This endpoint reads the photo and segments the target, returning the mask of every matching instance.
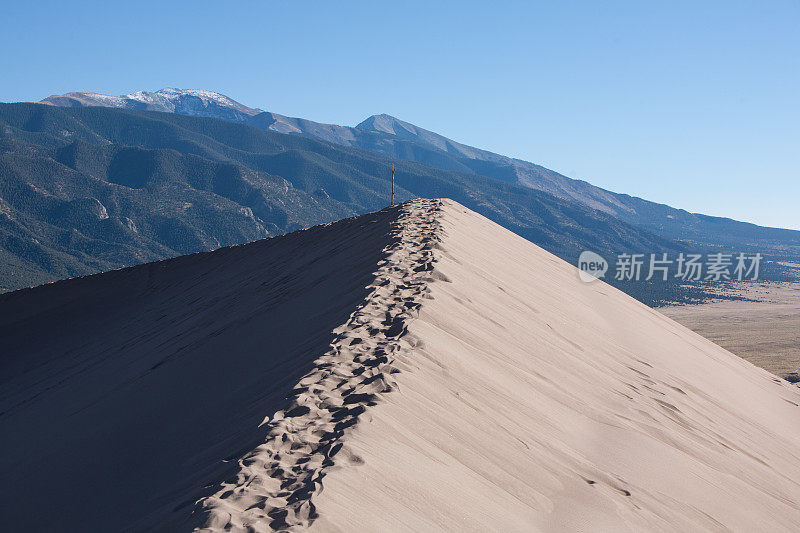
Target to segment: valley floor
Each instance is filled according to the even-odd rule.
[[[704,303],[661,307],[658,311],[754,364],[780,376],[800,370],[800,282],[761,282],[757,283],[744,283],[734,287],[733,293],[748,300],[721,300]]]

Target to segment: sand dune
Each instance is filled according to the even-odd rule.
[[[427,287],[434,260],[432,248],[436,241],[438,206],[436,201],[419,201],[415,211],[402,212],[397,220],[397,241],[387,249],[388,255],[380,264],[368,298],[344,325],[333,331],[336,336],[329,351],[316,361],[315,368],[301,379],[288,406],[273,416],[266,442],[240,460],[240,475],[222,485],[218,492],[202,501],[202,506],[211,515],[206,526],[211,530],[243,529],[254,524],[276,528],[310,525],[317,515],[311,497],[321,489],[326,470],[332,466],[344,443],[345,431],[356,424],[367,408],[375,405],[379,394],[393,391],[392,375],[399,371],[390,364],[402,346],[400,340],[405,332],[406,323],[428,292]]]
[[[603,283],[581,283],[573,267],[452,201],[417,200],[398,207],[277,238],[0,296],[0,430],[2,434],[0,524],[8,530],[259,530],[308,528],[320,531],[716,531],[797,531],[800,524],[800,390],[737,357]]]

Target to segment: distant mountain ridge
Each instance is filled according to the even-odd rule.
[[[391,165],[397,168],[397,201],[416,197],[450,197],[573,264],[582,250],[591,250],[612,259],[619,253],[712,253],[761,252],[766,258],[762,274],[773,279],[790,279],[789,268],[778,263],[800,263],[800,231],[761,227],[724,218],[703,216],[604,190],[529,163],[470,147],[386,115],[374,115],[354,128],[328,124],[252,109],[215,92],[163,89],[154,93],[133,93],[119,97],[73,93],[48,98],[46,104],[0,104],[0,292],[51,281],[267,237],[383,207],[387,203]],[[670,284],[616,282],[610,282],[649,305],[700,298],[698,287]],[[519,169],[540,173],[534,187],[519,179]]]
[[[0,292],[54,280],[255,240],[381,208],[388,204],[392,163],[397,170],[397,201],[420,197],[451,197],[571,262],[586,247],[604,253],[659,250],[676,252],[681,245],[586,206],[523,186],[473,174],[460,173],[297,135],[288,135],[220,119],[105,107],[61,107],[36,104],[0,104]]]
[[[285,134],[298,135],[370,151],[395,158],[422,163],[439,169],[479,175],[540,190],[561,198],[577,202],[668,238],[693,243],[756,248],[766,241],[771,246],[788,247],[792,253],[800,253],[800,232],[777,228],[769,228],[725,218],[690,213],[685,210],[600,188],[585,181],[573,179],[536,164],[483,150],[454,141],[441,135],[385,114],[372,115],[354,127],[321,123],[247,107],[223,95],[209,91],[163,89],[154,93],[133,93],[124,97],[111,97],[89,93],[73,93],[46,98],[43,103],[62,106],[109,106],[119,98],[129,98],[134,108],[222,118]],[[193,104],[187,108],[163,106],[157,109],[136,94],[157,95],[162,93],[175,100],[185,99],[188,103],[206,97],[207,105]]]
[[[376,132],[388,134],[400,138],[413,140],[427,144],[446,152],[474,159],[480,159],[500,161],[507,159],[490,152],[459,143],[434,132],[419,127],[386,114],[372,115],[357,125],[356,129],[367,132]]]

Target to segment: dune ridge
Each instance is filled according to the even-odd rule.
[[[324,491],[314,498],[319,517],[311,526],[311,531],[787,531],[800,531],[800,390],[714,344],[604,283],[582,283],[574,267],[451,200],[443,200],[433,280],[428,285],[430,292],[404,337],[415,349],[397,353],[397,390],[385,396],[347,436],[347,445],[363,462],[329,472]]]
[[[0,432],[4,437],[0,466],[0,527],[10,530],[73,531],[270,531],[800,531],[800,389],[739,358],[606,284],[581,282],[574,267],[452,200],[416,200],[376,212],[276,238],[0,296]]]
[[[209,515],[202,531],[252,530],[259,531],[309,525],[318,517],[311,496],[321,489],[326,470],[334,464],[334,457],[352,463],[360,460],[343,449],[343,436],[348,429],[356,424],[368,406],[375,405],[381,394],[392,391],[396,384],[392,376],[399,371],[393,364],[397,352],[411,347],[400,339],[406,329],[406,321],[415,314],[429,290],[427,284],[435,260],[432,249],[438,238],[440,200],[420,200],[404,205],[392,228],[394,242],[386,247],[374,281],[367,287],[372,291],[346,323],[334,330],[335,337],[330,350],[315,361],[314,369],[301,378],[287,407],[272,415],[266,441],[238,461],[239,471],[234,479],[224,483],[216,493],[198,502],[199,513]]]

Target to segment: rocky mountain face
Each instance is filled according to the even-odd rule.
[[[236,243],[379,208],[385,203],[391,163],[398,165],[398,198],[418,196],[449,196],[570,261],[583,249],[617,254],[629,249],[651,254],[663,249],[763,253],[778,277],[783,276],[777,262],[800,262],[800,232],[761,227],[724,218],[709,217],[597,188],[586,182],[571,179],[537,165],[474,148],[387,115],[374,115],[354,128],[322,123],[249,108],[217,92],[165,89],[153,93],[139,92],[117,97],[87,93],[71,93],[46,99],[47,106],[21,105],[3,107],[10,120],[1,124],[3,188],[8,191],[24,182],[27,196],[34,181],[36,197],[77,202],[68,209],[45,210],[36,201],[20,210],[19,197],[0,194],[0,211],[19,222],[26,212],[31,219],[9,230],[0,254],[11,272],[0,281],[0,290]],[[115,238],[96,249],[76,243],[99,236],[72,223],[76,208],[96,205],[85,198],[97,199],[109,215],[101,224],[115,224],[154,242]],[[136,196],[118,204],[138,207],[134,217],[108,207],[94,188],[109,186],[100,182],[114,182],[114,195]],[[618,286],[652,304],[662,297],[652,295],[653,288],[628,287]],[[71,172],[79,172],[84,179],[63,178]],[[41,238],[42,232],[61,235],[58,239]],[[171,222],[149,220],[158,214]],[[177,222],[182,229],[164,229]],[[27,119],[11,119],[21,112]],[[197,120],[186,123],[184,114]]]
[[[163,89],[154,93],[140,92],[118,97],[85,93],[70,93],[45,99],[44,103],[62,106],[105,106],[173,112],[182,114],[222,118],[277,132],[308,137],[377,153],[391,157],[425,164],[439,169],[484,176],[536,189],[604,212],[630,224],[641,227],[670,239],[713,245],[763,247],[764,243],[790,253],[800,253],[800,232],[762,227],[725,218],[705,216],[596,187],[585,181],[572,179],[536,164],[504,156],[459,143],[436,133],[384,114],[371,116],[355,127],[341,126],[286,116],[247,107],[223,95],[208,91]]]
[[[297,130],[285,132],[304,135],[422,163],[438,168],[479,175],[526,186],[599,210],[634,225],[642,227],[668,238],[711,245],[749,246],[767,242],[792,253],[800,253],[800,232],[775,228],[767,228],[726,218],[698,214],[624,194],[615,193],[592,185],[585,181],[573,179],[536,164],[504,156],[459,143],[433,132],[384,114],[371,116],[353,128],[312,123],[277,116],[270,129],[277,129],[277,124],[294,123]],[[250,122],[255,124],[256,116]]]

